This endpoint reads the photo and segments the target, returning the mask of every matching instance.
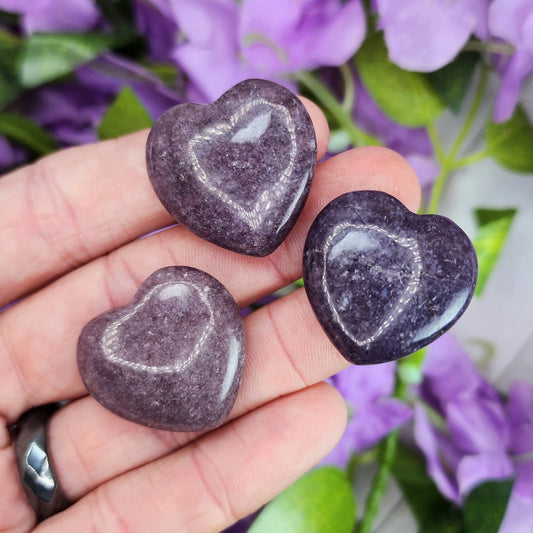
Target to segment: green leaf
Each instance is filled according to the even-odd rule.
[[[445,108],[442,101],[424,74],[403,70],[388,59],[387,50],[381,34],[377,34],[367,39],[356,55],[355,59],[359,74],[366,88],[377,105],[394,121],[405,126],[412,127],[425,126],[435,121]]]
[[[145,67],[162,81],[167,87],[174,88],[176,87],[176,83],[178,76],[178,70],[176,66],[172,64],[168,63],[148,63]]]
[[[58,34],[53,33],[39,34],[31,34],[27,40],[25,49],[22,56],[20,71],[20,79],[23,86],[27,88],[32,88],[53,80],[70,73],[80,66],[93,60],[103,53],[110,49],[124,44],[131,36],[127,34],[116,33],[112,34],[90,33],[70,34],[66,33]]]
[[[409,450],[405,446],[399,445],[391,471],[399,485],[405,498],[413,513],[421,532],[428,533],[463,533],[463,529],[460,510],[452,503],[444,498],[426,471],[426,467],[423,459]]]
[[[487,125],[485,133],[488,154],[503,166],[516,172],[529,173],[533,173],[533,127],[524,110],[518,105],[510,120],[506,122],[498,124],[491,122]]]
[[[431,85],[438,94],[449,109],[457,114],[460,110],[476,66],[480,58],[480,54],[476,52],[463,52],[453,61],[439,70],[426,74]]]
[[[152,121],[148,112],[130,87],[125,87],[110,106],[103,119],[98,129],[98,135],[100,140],[115,138],[152,126]]]
[[[514,483],[514,478],[506,478],[508,479],[489,481],[481,484],[474,488],[467,496],[463,505],[463,512],[465,527],[467,533],[498,533],[499,527],[503,519]]]
[[[134,10],[131,0],[114,0],[110,2],[109,0],[95,0],[100,10],[105,17],[114,28],[134,27]]]
[[[425,347],[398,361],[397,371],[402,381],[409,384],[419,384],[422,380],[422,365],[427,351],[427,347]]]
[[[54,151],[58,149],[59,145],[55,138],[47,131],[32,121],[22,116],[10,113],[0,113],[0,134],[4,135],[8,138],[26,146],[39,155],[43,155]]]
[[[18,26],[20,18],[20,14],[11,12],[1,9],[0,10],[0,22],[10,26]]]
[[[12,36],[9,32],[0,30],[0,109],[4,107],[16,98],[21,91],[21,89],[18,78],[18,64],[22,49],[22,45],[20,41]]]
[[[352,489],[344,473],[336,467],[323,467],[315,470],[302,477],[267,505],[249,529],[249,533],[352,533],[355,521],[355,502]]]
[[[477,253],[479,272],[475,295],[480,296],[495,265],[504,245],[517,211],[516,209],[509,209],[497,210],[480,208],[475,210],[475,216],[478,226],[477,236],[472,240]]]

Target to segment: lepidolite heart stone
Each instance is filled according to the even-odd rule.
[[[221,424],[229,413],[235,401],[243,370],[245,351],[245,339],[242,319],[237,305],[223,285],[205,272],[187,267],[167,267],[155,272],[142,284],[130,305],[113,310],[94,319],[85,326],[78,341],[78,363],[81,375],[89,392],[102,404],[117,415],[141,424],[166,430],[183,431],[211,429]]]
[[[325,207],[311,226],[305,245],[303,265],[305,289],[315,314],[332,342],[344,357],[354,364],[384,363],[409,354],[430,343],[454,324],[470,302],[477,281],[477,258],[472,244],[464,232],[449,219],[436,215],[416,215],[405,208],[398,200],[387,194],[375,191],[358,191],[342,195]]]
[[[316,163],[316,138],[311,120],[301,101],[285,88],[269,81],[253,79],[240,82],[211,105],[182,104],[170,109],[157,120],[149,136],[147,144],[147,168],[152,185],[161,202],[173,217],[204,239],[239,253],[263,257],[273,252],[288,234],[302,209],[310,187]]]

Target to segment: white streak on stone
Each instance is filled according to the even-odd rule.
[[[352,250],[356,252],[363,252],[372,250],[378,247],[378,243],[366,233],[363,231],[351,230],[343,238],[332,247],[328,257],[330,260],[334,260],[340,255],[348,251]]]
[[[269,127],[271,121],[272,111],[268,111],[257,116],[246,126],[235,133],[231,139],[231,143],[236,143],[253,142],[259,140]]]
[[[228,354],[228,359],[225,377],[224,378],[219,396],[219,401],[222,402],[225,398],[229,391],[233,382],[235,374],[237,370],[239,359],[239,343],[236,337],[232,337],[229,347]]]
[[[182,283],[177,283],[165,287],[160,291],[159,296],[159,300],[166,300],[172,298],[182,298],[186,296],[189,291],[189,287]]]

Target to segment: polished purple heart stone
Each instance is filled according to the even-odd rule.
[[[147,141],[147,168],[152,185],[161,202],[173,217],[204,239],[236,252],[256,256],[264,256],[273,252],[288,234],[302,209],[310,187],[316,163],[316,140],[312,122],[305,108],[298,98],[285,88],[269,81],[253,79],[240,82],[211,105],[182,104],[170,109],[156,121]]]
[[[172,266],[156,271],[141,286],[130,304],[99,316],[84,326],[78,342],[78,363],[81,376],[88,390],[98,401],[115,414],[141,424],[166,430],[183,431],[211,429],[221,424],[228,415],[235,401],[243,370],[245,351],[245,340],[243,323],[238,306],[223,285],[205,272],[193,268]]]
[[[346,359],[355,364],[371,364],[392,361],[416,351],[434,340],[453,325],[465,310],[471,300],[477,280],[477,258],[472,244],[464,232],[453,222],[440,215],[415,215],[389,194],[375,191],[355,191],[340,196],[325,207],[311,226],[305,245],[303,264],[305,289],[316,316],[334,345]]]

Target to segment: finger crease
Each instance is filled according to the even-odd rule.
[[[83,232],[77,218],[76,211],[56,179],[48,170],[46,159],[33,166],[28,180],[26,182],[28,202],[30,215],[39,235],[54,252],[59,253],[61,257],[71,268],[78,266],[91,258],[90,247],[87,243]],[[45,205],[47,198],[53,207],[53,215],[49,219],[61,225],[61,229],[67,228],[66,237],[76,236],[76,247],[71,250],[69,246],[63,245],[54,238],[54,229],[49,228],[44,219],[39,213],[38,203]],[[44,197],[40,202],[36,201],[35,196],[36,191],[42,190]]]
[[[109,492],[109,485],[103,483],[97,490],[92,493],[93,495],[92,501],[94,502],[93,506],[97,513],[91,513],[91,516],[100,516],[101,528],[98,523],[95,531],[111,531],[114,533],[129,533],[131,529],[121,513],[116,508],[111,499]]]
[[[31,391],[29,385],[25,379],[11,343],[8,337],[4,321],[0,321],[0,338],[1,346],[7,356],[10,365],[13,369],[19,383],[21,390],[24,391],[26,399],[31,396]],[[0,417],[5,419],[8,424],[13,422],[12,417],[9,416],[7,410],[8,406],[0,406]]]
[[[282,285],[284,286],[288,285],[294,281],[293,277],[283,271],[280,267],[276,261],[272,256],[272,254],[265,257],[269,262],[277,276],[279,280],[278,285]]]
[[[208,494],[222,515],[223,522],[226,524],[234,523],[238,520],[238,516],[231,504],[227,496],[227,491],[223,481],[223,477],[219,474],[217,469],[213,463],[201,449],[199,442],[193,442],[190,447],[191,452],[190,456],[199,478],[206,490]],[[205,472],[204,463],[209,463],[212,467],[211,472],[214,472],[222,486],[221,497],[217,495],[217,491],[215,491]],[[202,457],[199,457],[200,453]]]
[[[280,331],[277,323],[275,319],[274,314],[270,305],[265,306],[266,311],[271,327],[281,349],[283,355],[288,361],[297,377],[299,378],[300,382],[300,387],[305,388],[309,386],[309,385],[295,362],[293,357],[284,340],[283,336]]]

